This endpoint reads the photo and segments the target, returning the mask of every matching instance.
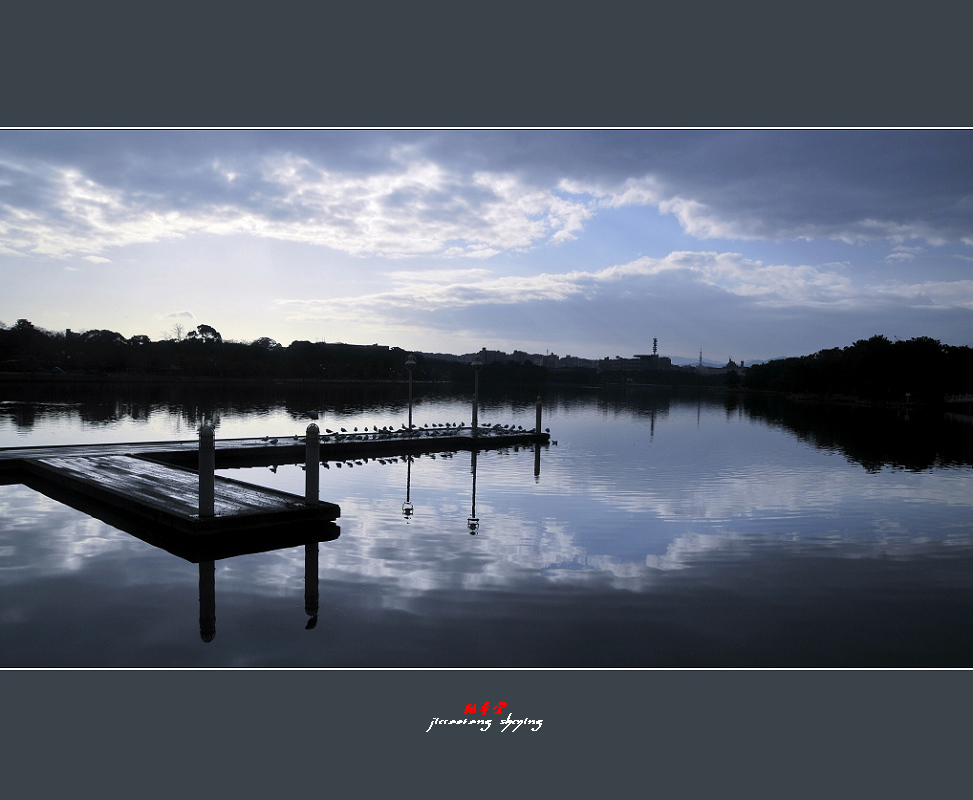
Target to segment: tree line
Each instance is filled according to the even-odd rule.
[[[226,341],[214,327],[202,324],[184,334],[178,326],[172,337],[154,341],[144,334],[127,338],[117,332],[97,329],[78,333],[44,330],[21,318],[12,326],[0,325],[0,373],[47,373],[53,375],[122,375],[178,378],[392,381],[408,380],[407,352],[397,347],[317,342],[297,339],[286,346],[266,336],[248,342]],[[489,363],[481,369],[481,380],[495,384],[589,383],[594,384],[641,382],[701,385],[724,384],[732,388],[789,393],[850,396],[879,401],[903,401],[907,394],[916,402],[941,400],[944,395],[973,393],[973,348],[949,346],[927,336],[894,342],[879,334],[846,347],[823,350],[811,355],[771,361],[717,377],[697,376],[683,370],[658,371],[650,374],[599,372],[593,369],[551,370],[526,362]],[[471,384],[474,376],[468,363],[434,358],[415,353],[414,380]]]
[[[940,401],[944,395],[973,393],[973,348],[946,345],[930,337],[918,337],[907,340],[891,341],[884,336],[877,335],[843,348],[825,349],[811,355],[776,360],[751,366],[742,379],[742,386],[747,389],[825,395],[845,395],[875,401],[902,402],[908,394],[911,401],[922,402]]]
[[[178,325],[172,337],[154,341],[144,334],[127,338],[118,332],[96,329],[79,333],[44,330],[21,318],[11,327],[0,325],[0,373],[47,373],[53,376],[76,375],[127,375],[178,379],[183,378],[384,381],[403,381],[410,377],[405,363],[408,353],[400,348],[376,345],[358,345],[297,340],[285,345],[265,336],[249,342],[227,341],[214,327],[202,324],[184,334]],[[417,353],[412,375],[415,380],[472,383],[473,375],[469,364],[429,358]],[[493,364],[485,366],[481,374],[503,382],[536,383],[544,374],[543,368],[528,364]]]

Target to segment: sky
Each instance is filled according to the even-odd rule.
[[[227,339],[248,342],[266,335],[284,344],[299,340],[390,345],[421,352],[468,353],[482,348],[598,358],[650,353],[656,337],[660,354],[679,360],[750,361],[813,353],[879,334],[894,340],[928,335],[949,344],[973,346],[973,130],[6,130],[0,130],[0,321],[10,326],[22,317],[47,330],[106,329],[159,340],[206,323]]]

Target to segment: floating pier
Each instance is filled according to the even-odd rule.
[[[25,483],[38,491],[102,519],[122,520],[121,526],[133,533],[148,525],[157,540],[159,531],[190,539],[264,532],[287,527],[301,539],[316,539],[310,528],[333,522],[340,517],[340,506],[319,499],[319,464],[353,458],[392,457],[427,452],[493,449],[519,444],[547,444],[550,434],[538,429],[529,430],[501,425],[469,427],[447,425],[395,430],[388,428],[357,431],[321,431],[312,423],[304,436],[214,440],[212,429],[204,426],[197,441],[90,444],[0,449],[0,483]],[[214,475],[216,468],[266,466],[303,462],[307,475],[305,497]]]
[[[36,459],[26,462],[25,469],[35,483],[50,482],[122,511],[127,511],[190,535],[202,535],[212,532],[264,528],[286,522],[325,520],[331,522],[340,516],[339,506],[328,502],[307,506],[303,497],[218,476],[213,476],[213,511],[211,515],[200,514],[200,486],[206,482],[198,472],[133,456],[117,455],[86,455]]]

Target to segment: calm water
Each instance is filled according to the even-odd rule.
[[[212,572],[21,485],[0,485],[0,666],[973,666],[973,428],[963,418],[815,407],[636,388],[623,391],[549,392],[543,418],[557,444],[479,453],[474,463],[470,452],[322,469],[321,497],[341,506],[340,535],[333,541],[217,560]],[[204,396],[197,390],[116,395],[92,390],[80,397],[36,388],[0,397],[0,446],[193,438],[202,420],[213,420],[220,438],[304,433],[309,408],[320,409],[320,427],[400,424],[407,414],[400,388]],[[415,422],[469,422],[469,399],[420,389]],[[533,397],[493,397],[481,402],[480,421],[534,425]],[[304,474],[298,465],[220,473],[303,495]],[[212,616],[205,586],[211,574],[215,591],[215,638],[203,642],[199,618]],[[480,519],[477,536],[467,532],[470,516]],[[402,513],[407,496],[415,511]]]

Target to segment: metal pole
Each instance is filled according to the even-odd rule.
[[[478,376],[479,372],[478,368],[474,368],[474,395],[472,411],[472,434],[475,438],[478,434]]]
[[[408,424],[408,428],[411,433],[413,426],[413,378],[412,369],[417,363],[414,355],[410,353],[405,363],[409,374],[409,401]]]
[[[213,428],[208,425],[203,425],[199,433],[199,461],[198,465],[199,487],[198,511],[200,518],[211,518],[215,516],[214,500],[215,490],[215,434]]]
[[[539,394],[536,400],[536,410],[535,433],[539,435],[542,431],[541,425],[542,423],[542,399]]]
[[[316,424],[310,423],[306,430],[306,451],[305,474],[306,478],[305,505],[314,506],[319,503],[319,474],[320,452],[320,440],[319,429]]]

